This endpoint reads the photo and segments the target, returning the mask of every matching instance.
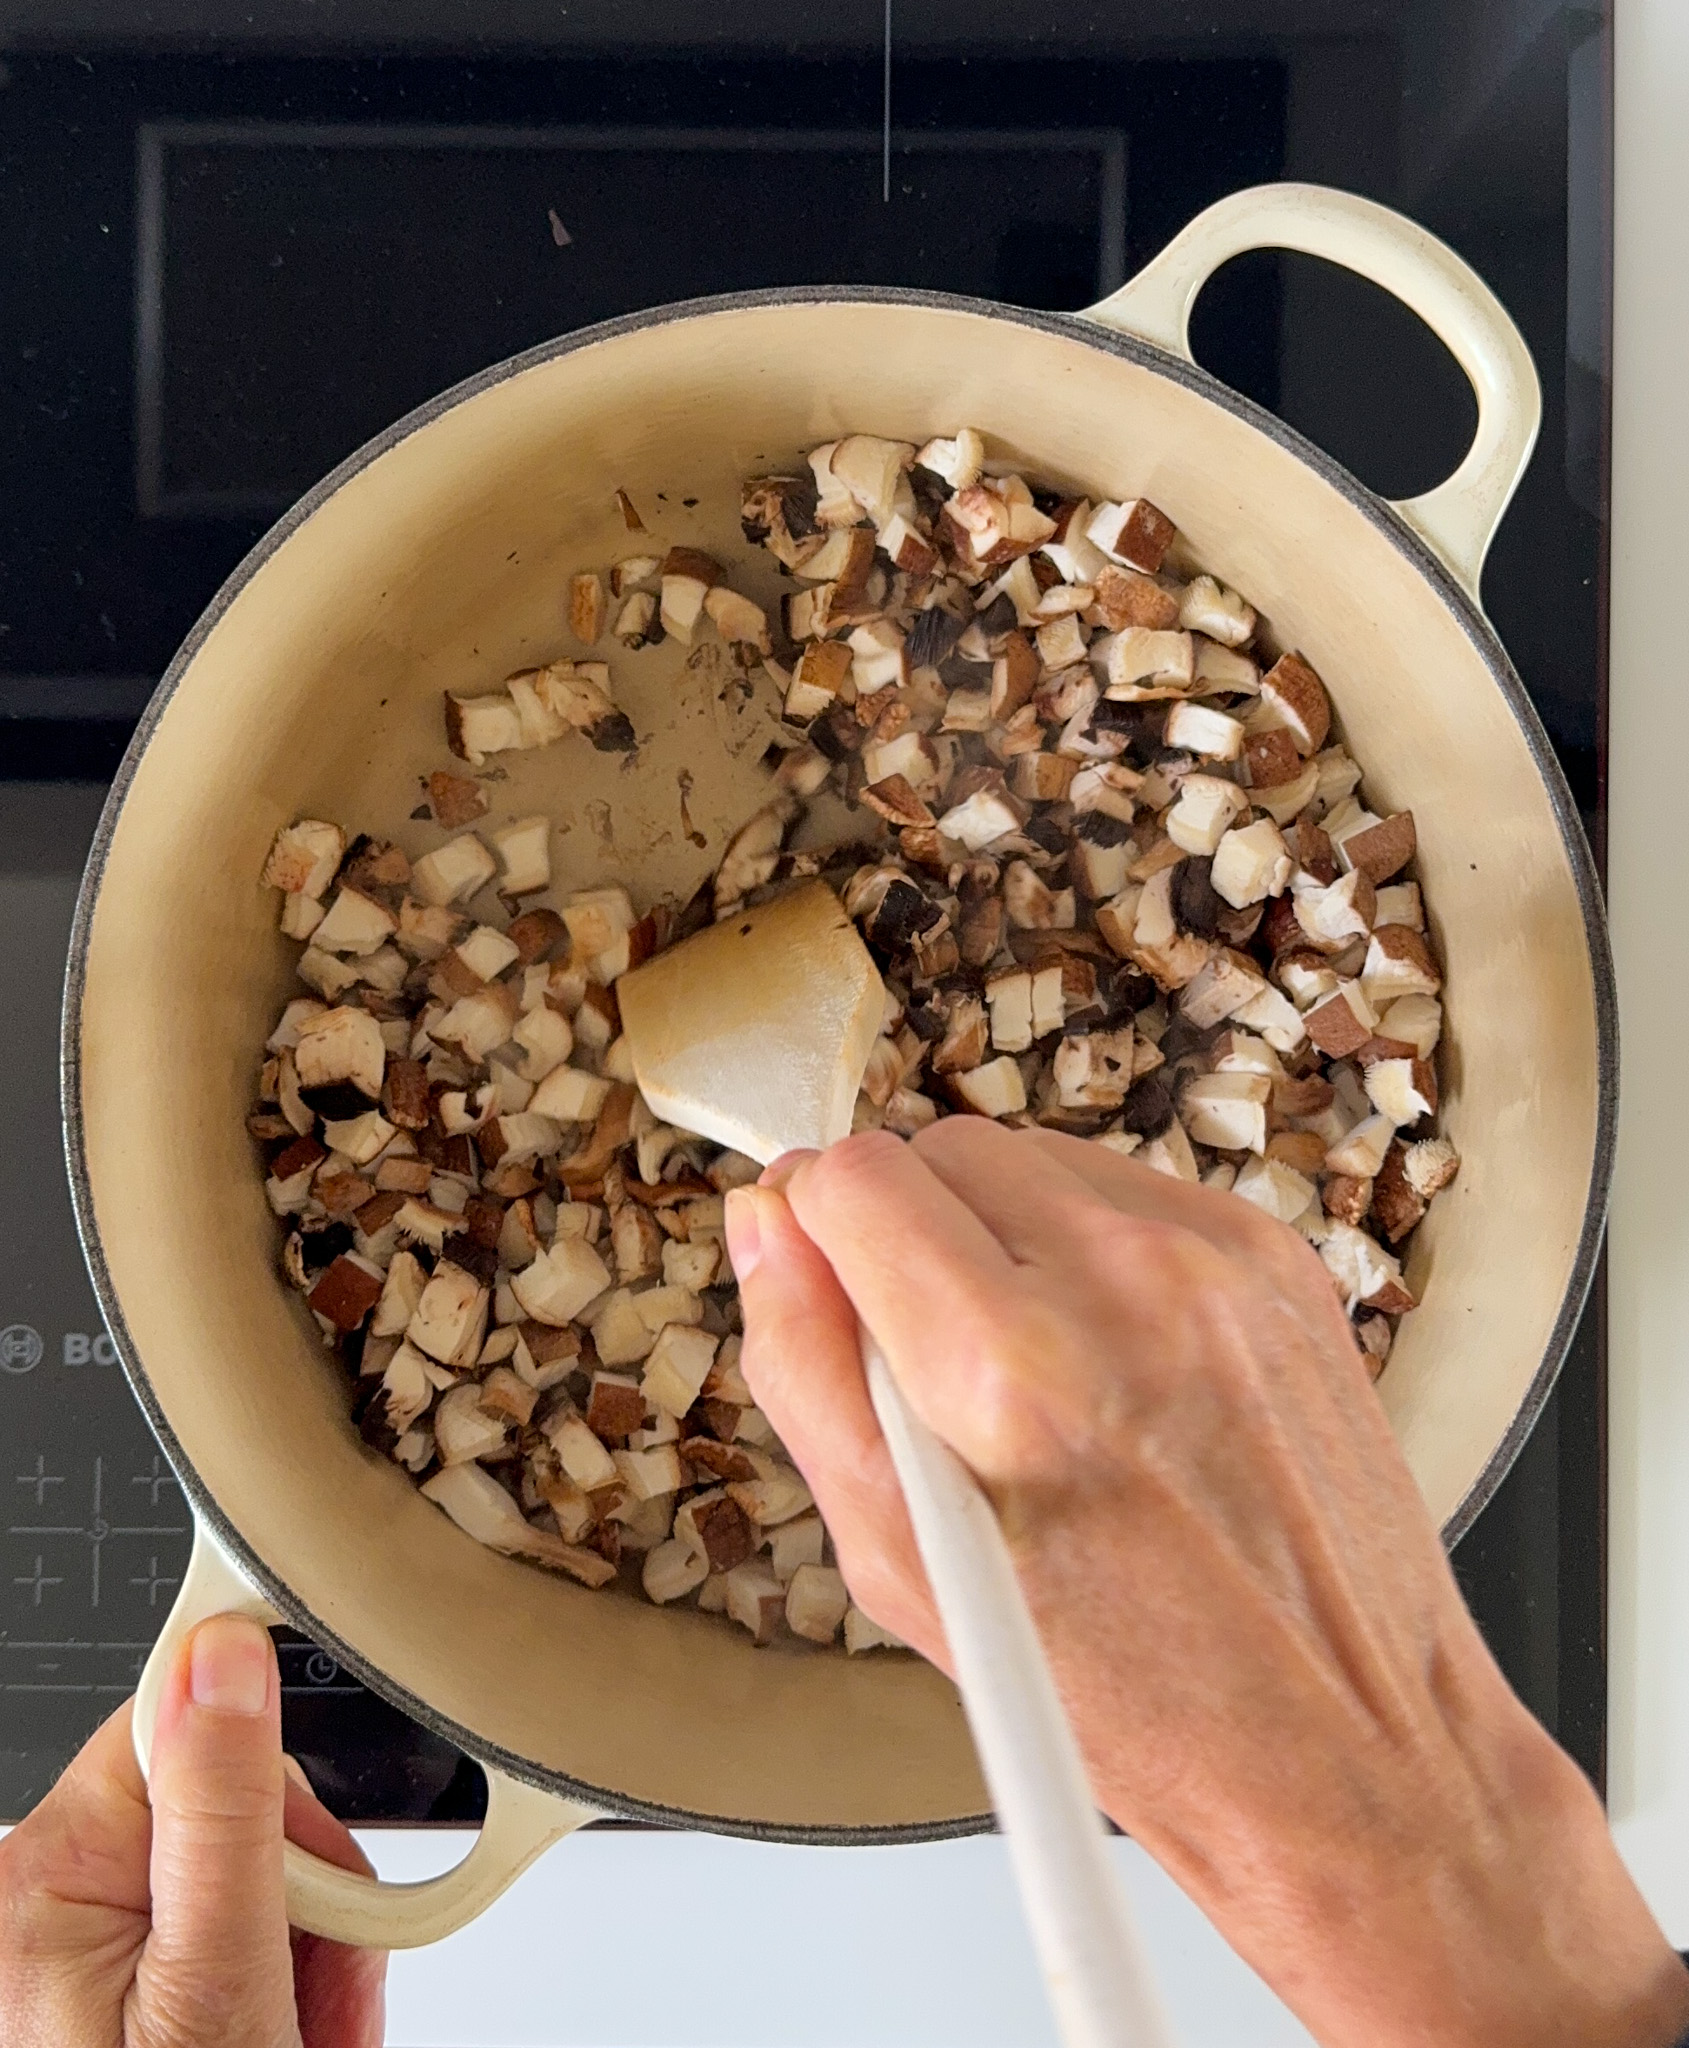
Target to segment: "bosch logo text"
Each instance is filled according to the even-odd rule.
[[[102,1331],[96,1334],[81,1332],[65,1332],[62,1344],[62,1362],[68,1366],[83,1366],[87,1365],[112,1366],[118,1362],[115,1346],[109,1334]]]

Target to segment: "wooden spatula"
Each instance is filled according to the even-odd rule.
[[[871,1397],[889,1445],[958,1675],[963,1702],[1004,1834],[1062,2039],[1068,2048],[1157,2048],[1169,2040],[1084,1774],[995,1515],[967,1467],[910,1411],[873,1337],[864,1329],[860,1340]],[[638,1085],[657,1116],[767,1163],[789,1149],[823,1147],[849,1134],[858,1088],[884,1013],[885,991],[873,962],[832,890],[815,882],[719,923],[620,978],[617,991]]]

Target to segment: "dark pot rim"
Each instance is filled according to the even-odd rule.
[[[720,295],[684,301],[605,321],[537,346],[471,376],[409,413],[359,448],[312,488],[259,540],[227,578],[182,644],[151,699],[115,776],[92,843],[73,919],[62,1020],[61,1094],[74,1215],[95,1292],[132,1389],[199,1519],[288,1624],[319,1643],[374,1693],[489,1768],[612,1814],[751,1839],[816,1845],[885,1844],[940,1840],[990,1829],[990,1813],[936,1823],[869,1828],[784,1826],[657,1805],[553,1772],[485,1740],[387,1676],[332,1630],[256,1555],[217,1504],[185,1455],[153,1391],[107,1267],[94,1210],[81,1112],[81,1010],[95,905],[116,826],[138,766],[171,698],[207,638],[251,579],[318,508],[371,463],[463,402],[533,367],[648,328],[746,310],[822,304],[876,305],[950,311],[1031,328],[1133,364],[1191,390],[1296,456],[1339,492],[1425,579],[1454,616],[1509,707],[1545,786],[1577,888],[1591,965],[1598,1034],[1597,1120],[1588,1194],[1577,1251],[1544,1357],[1506,1435],[1442,1531],[1446,1546],[1457,1543],[1498,1488],[1540,1414],[1568,1349],[1596,1270],[1610,1192],[1617,1117],[1618,1037],[1616,990],[1600,882],[1569,788],[1536,712],[1493,628],[1450,571],[1393,508],[1295,430],[1184,358],[1075,314],[1045,313],[957,295],[908,289],[817,286]]]

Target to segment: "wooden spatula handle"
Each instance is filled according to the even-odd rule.
[[[861,1342],[867,1383],[904,1492],[920,1553],[944,1625],[965,1709],[1010,1856],[1065,2048],[1170,2048],[1171,2038],[1147,1969],[1074,1739],[1054,1687],[996,1515],[964,1463],[911,1411],[872,1335],[863,1331]]]

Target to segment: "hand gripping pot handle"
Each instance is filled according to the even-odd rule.
[[[1281,182],[1232,193],[1196,217],[1128,283],[1084,316],[1193,360],[1187,335],[1191,309],[1204,284],[1224,262],[1254,248],[1283,248],[1317,256],[1346,267],[1392,293],[1420,316],[1453,354],[1473,386],[1478,408],[1477,432],[1465,459],[1443,485],[1393,506],[1475,599],[1486,551],[1533,449],[1541,414],[1540,387],[1532,359],[1509,314],[1475,271],[1442,242],[1399,213],[1357,196],[1314,185]]]
[[[476,1842],[462,1862],[438,1877],[406,1884],[387,1883],[337,1867],[289,1842],[284,1849],[289,1923],[303,1931],[355,1946],[395,1950],[426,1945],[453,1933],[486,1910],[549,1845],[597,1816],[594,1810],[528,1786],[489,1768],[486,1818]],[[220,1613],[237,1613],[267,1624],[281,1620],[269,1602],[246,1583],[202,1525],[196,1525],[191,1559],[180,1593],[146,1664],[137,1691],[133,1722],[135,1749],[144,1776],[148,1771],[162,1685],[185,1639],[200,1622]]]

